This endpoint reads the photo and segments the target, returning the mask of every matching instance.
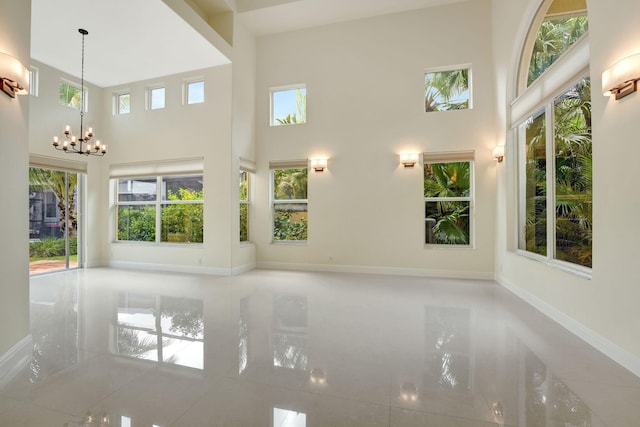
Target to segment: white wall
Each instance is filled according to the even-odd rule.
[[[254,243],[245,243],[241,245],[239,241],[239,197],[238,186],[239,162],[240,158],[254,162],[256,158],[255,116],[256,78],[256,39],[244,26],[241,22],[236,21],[234,28],[235,33],[232,62],[232,84],[232,155],[231,159],[232,211],[232,221],[230,229],[231,237],[232,267],[235,273],[255,267],[256,261],[256,252]],[[250,220],[250,227],[254,222]]]
[[[258,40],[257,123],[258,172],[256,214],[257,264],[264,267],[305,268],[351,271],[357,270],[464,277],[493,277],[494,257],[495,175],[497,166],[490,156],[495,140],[491,50],[490,1],[474,1],[263,37]],[[422,167],[409,169],[399,166],[398,154],[404,151],[433,152],[475,149],[475,245],[473,249],[424,247],[424,212]],[[329,156],[328,171],[309,174],[309,232],[306,246],[271,244],[268,164],[272,161],[311,158],[315,156]],[[472,63],[474,108],[470,110],[428,114],[424,112],[424,69]],[[302,125],[269,127],[269,87],[305,83],[307,91],[307,123]]]
[[[593,129],[594,183],[593,190],[593,224],[594,258],[592,279],[585,279],[518,255],[514,252],[515,190],[516,174],[512,135],[507,130],[506,108],[513,96],[515,66],[525,33],[540,0],[493,0],[494,52],[496,74],[498,126],[510,152],[504,169],[499,173],[497,262],[496,269],[499,281],[636,373],[640,375],[640,341],[637,333],[640,322],[637,306],[640,296],[636,267],[640,230],[637,220],[640,205],[633,173],[640,151],[637,141],[637,121],[640,108],[640,94],[634,94],[619,102],[601,95],[601,72],[621,57],[640,52],[640,28],[636,25],[640,4],[634,0],[624,0],[616,3],[615,9],[625,12],[611,16],[611,3],[604,0],[588,0],[590,28]]]
[[[14,347],[29,334],[28,227],[28,140],[29,96],[19,96],[13,99],[0,92],[0,139],[3,149],[0,159],[0,179],[5,185],[2,195],[2,209],[0,209],[0,222],[3,226],[0,245],[0,326],[0,357]],[[0,52],[8,54],[20,60],[24,65],[28,66],[30,55],[30,16],[31,9],[29,1],[20,1],[0,0],[0,9],[11,13],[0,13]]]
[[[105,88],[103,94],[103,121],[105,130],[102,137],[109,147],[101,177],[101,210],[110,213],[102,228],[100,239],[104,246],[105,260],[111,265],[144,267],[196,272],[229,274],[231,264],[230,248],[231,198],[231,93],[232,71],[231,64],[218,67],[146,81],[136,82],[121,87]],[[163,245],[114,242],[115,232],[115,212],[110,203],[109,190],[109,172],[112,165],[190,158],[204,158],[205,217],[204,244],[184,246],[168,244]],[[184,105],[182,99],[184,81],[203,78],[205,82],[205,103]],[[166,88],[166,108],[157,110],[145,110],[145,88],[159,84]],[[131,95],[131,113],[119,115],[112,113],[112,94],[127,90]]]

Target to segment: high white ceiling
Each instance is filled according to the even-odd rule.
[[[85,38],[85,80],[102,87],[116,86],[136,81],[225,64],[230,61],[212,43],[174,11],[162,0],[32,0],[32,28],[31,51],[33,59],[54,67],[76,77],[80,77],[81,59],[81,36],[77,29],[83,28],[90,32]],[[464,0],[235,0],[239,19],[257,36],[295,30],[338,22],[459,2]],[[202,10],[210,3],[211,8],[217,7],[221,0],[195,0]]]

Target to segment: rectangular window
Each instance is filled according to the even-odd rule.
[[[177,176],[163,176],[139,178],[117,178],[117,241],[125,241],[187,243],[203,243],[203,207],[204,201],[202,175],[179,175]]]
[[[152,110],[165,108],[165,87],[158,87],[156,88],[152,88],[148,90],[148,109]]]
[[[472,228],[473,190],[473,160],[467,160],[474,153],[461,153],[458,161],[449,156],[441,158],[437,155],[425,154],[424,173],[425,232],[425,244],[456,245],[471,245]]]
[[[130,107],[130,99],[131,101],[130,93],[120,93],[115,95],[115,99],[116,109],[117,114],[129,114],[131,110]]]
[[[283,241],[302,242],[307,240],[308,201],[307,196],[307,181],[308,171],[305,163],[298,166],[289,166],[285,168],[271,167],[273,220],[273,241]]]
[[[467,67],[454,69],[427,71],[425,74],[425,111],[428,112],[472,109],[471,94],[471,69]]]
[[[239,237],[241,242],[248,242],[250,237],[249,217],[250,207],[249,187],[250,183],[250,173],[247,171],[241,170],[239,176],[239,211],[240,219],[239,224],[240,230]]]
[[[271,126],[275,126],[306,123],[306,89],[304,85],[291,86],[271,89]]]
[[[590,95],[590,79],[586,77],[546,105],[545,110],[530,117],[519,126],[519,249],[544,257],[550,260],[557,260],[588,268],[592,267],[592,151]]]
[[[200,80],[196,81],[186,82],[186,103],[189,104],[203,103],[205,98],[204,95],[204,80]]]
[[[29,66],[29,94],[33,96],[38,96],[39,82],[39,69],[35,67],[31,66],[30,68]]]
[[[76,109],[80,109],[82,100],[81,87],[70,82],[66,81],[61,81],[59,84],[59,104],[70,107]],[[85,89],[84,99],[85,105],[85,110],[86,112],[87,100],[87,90]]]

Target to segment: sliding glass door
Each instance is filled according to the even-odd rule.
[[[31,275],[76,268],[79,266],[79,250],[80,246],[78,242],[80,236],[79,211],[83,174],[71,171],[49,169],[40,167],[30,167],[29,172],[30,181],[29,194],[29,235],[30,257],[29,270]]]

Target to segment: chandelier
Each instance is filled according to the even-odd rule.
[[[84,133],[83,121],[85,105],[84,94],[84,36],[88,35],[88,31],[84,29],[77,29],[82,36],[82,59],[81,78],[80,101],[80,129],[79,138],[72,134],[71,127],[66,125],[64,131],[64,140],[60,141],[58,137],[54,135],[52,143],[55,149],[63,151],[67,153],[75,153],[87,156],[91,155],[104,156],[107,150],[106,145],[102,144],[98,140],[93,145],[90,141],[94,135],[91,126]]]

